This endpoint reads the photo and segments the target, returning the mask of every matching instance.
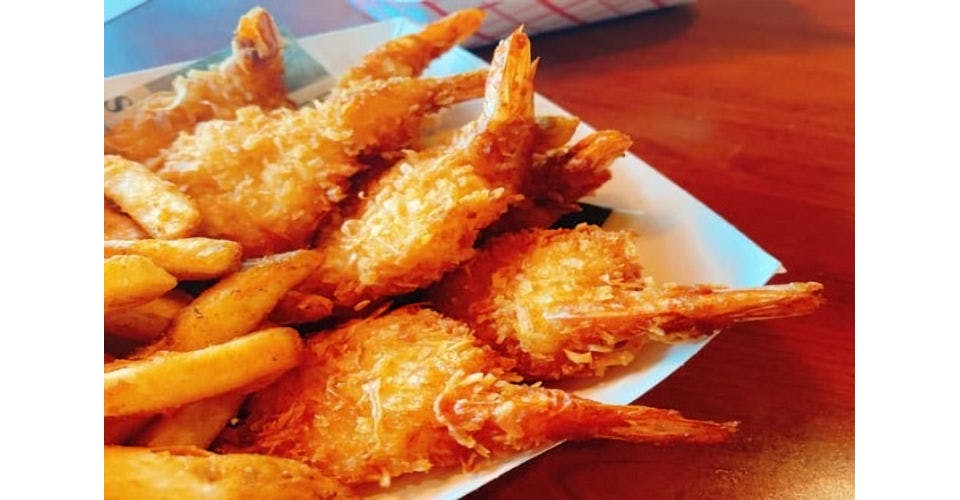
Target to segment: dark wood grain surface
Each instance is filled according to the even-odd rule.
[[[739,326],[719,336],[682,368],[637,402],[680,410],[691,417],[741,421],[740,433],[731,442],[717,446],[642,446],[608,442],[567,443],[509,473],[471,495],[476,498],[848,498],[854,497],[854,4],[849,0],[704,0],[697,4],[534,37],[534,54],[542,58],[536,90],[597,128],[619,128],[634,138],[632,151],[708,205],[783,262],[789,272],[774,281],[821,281],[825,286],[826,305],[813,316]],[[197,8],[202,3],[154,0],[105,25],[105,70],[109,75],[202,56],[223,48],[236,18],[252,4],[244,1]],[[341,2],[260,2],[298,36],[370,22]],[[489,48],[476,51],[489,58]]]

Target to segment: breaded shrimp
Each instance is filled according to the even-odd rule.
[[[638,348],[650,339],[671,342],[712,334],[734,323],[808,314],[820,306],[820,283],[796,283],[744,289],[729,289],[717,286],[660,284],[642,275],[641,257],[635,234],[625,231],[607,231],[583,224],[572,230],[533,230],[500,236],[489,241],[475,257],[447,276],[429,292],[430,301],[439,311],[469,324],[484,343],[517,362],[516,372],[526,379],[547,380],[604,374],[605,368],[629,364]]]
[[[559,215],[580,209],[578,205],[566,202],[586,194],[575,188],[578,184],[583,186],[598,185],[604,181],[605,166],[595,163],[600,160],[593,152],[583,160],[578,160],[581,155],[574,155],[570,161],[565,160],[568,156],[559,151],[546,155],[537,155],[560,147],[570,139],[579,123],[579,119],[567,116],[536,116],[536,128],[534,132],[534,160],[533,171],[545,174],[556,174],[551,178],[539,178],[539,183],[530,175],[525,183],[524,194],[536,196],[534,200],[523,199],[483,233],[481,240],[513,227],[548,227]],[[333,302],[321,295],[291,291],[284,299],[271,316],[272,320],[279,324],[302,324],[318,321],[332,315]],[[446,147],[454,138],[456,130],[448,130],[422,139],[413,148],[421,150]],[[355,176],[352,180],[355,186],[369,186],[374,178],[391,165],[387,164],[374,167]],[[356,193],[363,188],[353,187],[350,197],[339,205],[337,216],[356,213],[360,200]],[[538,183],[556,187],[563,199],[546,198],[547,188]],[[584,164],[594,166],[593,176],[588,172],[584,177]],[[557,160],[564,164],[559,167],[549,166]],[[339,223],[327,225],[334,229]],[[322,241],[325,235],[319,235],[318,240]]]
[[[329,138],[344,144],[353,155],[369,155],[397,150],[408,147],[418,136],[425,116],[455,103],[483,96],[487,74],[485,70],[476,70],[441,78],[421,78],[395,77],[356,84],[329,97],[327,101],[318,106],[324,123],[323,133]]]
[[[415,134],[424,115],[449,104],[478,96],[484,84],[484,75],[478,72],[434,79],[398,78],[359,85],[317,106],[307,106],[298,110],[280,109],[266,112],[254,106],[241,109],[234,120],[212,120],[199,124],[192,134],[183,134],[161,154],[159,175],[177,185],[195,200],[201,215],[200,233],[206,236],[237,241],[243,246],[245,258],[308,247],[321,220],[344,197],[349,178],[365,167],[355,158],[360,152],[400,147]]]
[[[613,406],[582,399],[558,390],[512,384],[518,378],[510,372],[511,363],[487,347],[479,347],[468,326],[429,310],[409,306],[377,318],[355,321],[330,332],[316,334],[310,340],[303,365],[251,398],[246,416],[237,427],[221,434],[221,452],[261,453],[300,460],[347,484],[377,482],[386,487],[394,476],[460,465],[468,469],[487,457],[521,451],[563,439],[607,438],[636,442],[719,442],[734,432],[735,424],[687,420],[674,411],[634,406]]]
[[[415,77],[420,75],[429,63],[461,41],[473,34],[480,26],[485,14],[481,9],[465,9],[453,13],[428,25],[420,32],[394,39],[368,53],[361,62],[340,77],[334,92],[346,89],[359,83],[396,77]]]
[[[338,229],[318,239],[317,249],[324,257],[324,263],[297,290],[327,296],[340,308],[362,308],[366,303],[408,292],[429,284],[472,255],[474,242],[481,230],[495,220],[519,197],[517,190],[532,158],[533,128],[533,77],[536,66],[530,62],[529,39],[519,30],[497,47],[487,81],[485,103],[480,118],[466,126],[455,142],[447,147],[418,154],[413,152],[378,178],[363,192],[355,214],[348,216]]]
[[[485,238],[522,229],[547,228],[563,215],[580,210],[577,200],[592,193],[611,178],[610,165],[627,151],[632,142],[625,134],[611,129],[591,134],[570,147],[556,149],[535,157],[533,164],[521,187],[525,199],[510,208],[508,212],[483,233]]]
[[[155,93],[139,103],[131,112],[130,116],[111,128],[105,135],[105,154],[118,154],[141,163],[152,158],[174,141],[179,133],[192,131],[197,123],[215,118],[232,120],[237,109],[252,104],[268,109],[292,105],[288,98],[283,78],[284,73],[282,40],[269,12],[257,6],[240,18],[233,40],[231,57],[207,71],[192,70],[184,77],[178,77],[173,83],[174,91]]]

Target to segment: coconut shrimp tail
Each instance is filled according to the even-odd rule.
[[[416,77],[427,67],[430,62],[475,32],[479,27],[484,17],[484,12],[479,9],[467,9],[453,13],[446,17],[428,25],[420,32],[392,40],[369,53],[360,64],[352,68],[342,76],[338,82],[337,89],[344,89],[361,82],[396,77]]]
[[[625,134],[612,130],[605,130],[591,134],[570,147],[558,148],[535,157],[533,164],[521,187],[525,199],[513,207],[484,233],[484,239],[497,235],[524,229],[547,228],[563,215],[580,210],[577,200],[592,193],[611,178],[610,167],[615,160],[625,154],[633,141]]]
[[[259,72],[269,67],[269,74],[276,74],[278,70],[281,75],[283,71],[283,43],[277,27],[269,13],[261,7],[255,7],[239,19],[234,38],[231,44],[234,59],[223,68],[236,72],[240,69]],[[276,81],[271,77],[271,82]]]
[[[259,7],[251,10],[239,20],[232,44],[233,53],[227,60],[209,70],[192,70],[185,76],[174,79],[172,92],[159,92],[151,95],[136,105],[127,118],[111,128],[104,136],[104,149],[106,154],[118,154],[135,161],[144,162],[153,158],[176,139],[179,133],[192,131],[196,124],[213,118],[232,119],[239,108],[254,104],[266,109],[293,106],[288,98],[283,78],[284,72],[282,41],[273,20],[267,11]]]
[[[512,175],[519,176],[525,173],[525,169],[517,169],[517,159],[521,157],[528,167],[532,153],[535,124],[533,110],[533,80],[538,62],[531,60],[529,38],[519,29],[500,43],[494,54],[486,84],[483,109],[479,118],[462,129],[452,146],[470,149],[471,154],[481,156],[494,155],[484,163],[495,166],[500,170],[513,170]]]
[[[824,286],[815,282],[801,282],[752,288],[734,289],[701,285],[688,286],[669,284],[661,285],[658,299],[637,296],[636,300],[626,299],[627,304],[619,304],[604,311],[591,310],[580,314],[574,309],[551,319],[560,322],[598,321],[615,323],[618,318],[634,322],[647,318],[653,328],[648,331],[652,340],[675,342],[714,333],[735,323],[766,320],[806,315],[818,309],[822,302],[821,292]]]
[[[560,390],[507,383],[489,377],[471,377],[475,381],[452,380],[447,389],[437,400],[433,407],[438,419],[446,425],[451,435],[462,445],[486,456],[491,451],[502,452],[524,450],[560,440],[612,439],[640,443],[716,443],[726,441],[736,430],[737,422],[720,423],[687,419],[676,411],[641,406],[609,405],[577,397]]]

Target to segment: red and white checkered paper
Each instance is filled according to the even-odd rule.
[[[405,17],[419,23],[426,23],[444,16],[451,12],[466,8],[479,8],[486,11],[487,15],[479,31],[463,45],[478,46],[493,43],[503,38],[522,24],[529,35],[566,28],[692,2],[694,0],[510,0],[490,1],[468,0],[350,0],[351,4],[375,19],[380,20],[398,17]]]

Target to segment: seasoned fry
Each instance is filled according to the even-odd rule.
[[[600,375],[610,366],[627,365],[646,340],[675,341],[712,334],[734,323],[808,314],[820,306],[820,283],[797,283],[738,290],[706,285],[689,286],[661,285],[642,275],[641,254],[637,235],[626,231],[607,231],[583,224],[572,230],[534,230],[501,236],[488,242],[476,257],[448,275],[429,293],[433,303],[441,312],[470,324],[484,343],[517,362],[516,371],[527,379],[543,380]]]
[[[192,235],[200,225],[200,215],[195,204],[189,197],[181,192],[172,183],[162,180],[144,166],[118,156],[104,155],[104,188],[105,196],[115,203],[153,237],[164,239],[182,238]]]
[[[248,416],[235,428],[224,433],[222,451],[263,453],[301,460],[347,484],[377,482],[386,487],[394,476],[463,464],[467,468],[488,457],[537,447],[555,440],[601,438],[643,442],[720,442],[732,433],[736,425],[688,420],[673,411],[633,406],[605,405],[539,386],[528,387],[511,384],[518,378],[508,371],[512,363],[485,347],[478,347],[468,326],[427,310],[409,306],[375,319],[362,320],[310,338],[303,365],[251,397]]]
[[[128,216],[123,214],[111,206],[110,202],[104,199],[104,240],[130,240],[144,238],[150,237],[135,221]]]
[[[104,257],[116,255],[141,255],[147,257],[180,280],[205,280],[219,277],[234,271],[240,267],[242,250],[239,244],[233,241],[204,238],[186,238],[173,240],[144,239],[131,241],[119,240],[104,241]]]
[[[192,297],[187,293],[174,289],[164,295],[144,304],[129,308],[106,312],[104,316],[104,328],[107,333],[143,343],[155,340],[161,336],[166,330],[178,313],[192,301]]]
[[[176,286],[177,279],[145,257],[133,255],[126,256],[116,256],[104,259],[104,307],[106,311],[147,303],[161,296]]]
[[[411,291],[430,283],[472,255],[474,242],[481,229],[498,218],[517,197],[516,191],[532,158],[533,124],[533,98],[532,81],[536,66],[530,62],[529,39],[519,30],[497,48],[487,82],[484,110],[477,120],[465,126],[457,140],[447,148],[423,155],[412,154],[375,181],[362,198],[356,214],[347,218],[337,231],[324,235],[316,246],[324,258],[323,265],[297,289],[331,298],[336,305],[347,310],[362,309],[364,304]]]
[[[244,269],[222,280],[202,294],[179,315],[168,333],[162,340],[144,349],[139,355],[144,356],[161,350],[189,351],[224,342],[246,333],[261,324],[283,295],[308,275],[318,264],[318,256],[308,249],[255,260]],[[146,445],[192,445],[206,447],[236,413],[246,393],[240,392],[234,395],[225,395],[182,407],[174,413],[162,416],[145,431],[144,438],[138,443]]]
[[[158,343],[148,348],[147,353],[159,350],[188,351],[224,342],[249,332],[262,322],[286,292],[305,278],[319,264],[319,256],[312,250],[299,250],[251,261],[241,270],[221,280],[200,295],[176,317],[166,336]]]
[[[463,9],[428,25],[420,32],[394,39],[368,53],[361,62],[340,77],[335,91],[345,89],[355,85],[373,80],[381,80],[396,77],[416,77],[426,68],[431,61],[474,33],[479,28],[485,14],[481,9]]]
[[[186,77],[178,77],[173,83],[173,91],[155,93],[136,105],[130,116],[110,129],[104,137],[105,153],[118,154],[135,161],[144,162],[154,157],[165,147],[171,144],[180,132],[191,132],[197,123],[215,118],[232,120],[237,109],[253,104],[266,109],[292,105],[287,96],[283,78],[284,74],[282,41],[271,17],[264,9],[256,7],[240,18],[233,40],[231,57],[207,71],[191,70]]]
[[[132,447],[105,446],[104,451],[104,500],[197,499],[201,498],[246,500],[325,499],[356,498],[351,491],[312,468],[296,461],[260,455],[239,454],[219,455],[196,448],[185,447],[156,449]]]
[[[258,384],[277,376],[298,364],[300,360],[301,342],[296,330],[288,328],[274,328],[257,332],[220,344],[189,352],[156,352],[143,359],[118,361],[104,366],[104,416],[117,416],[149,413],[179,406]]]
[[[285,294],[275,308],[270,314],[269,319],[275,323],[285,325],[308,323],[318,321],[329,316],[333,310],[333,301],[323,296],[291,290]]]
[[[152,447],[163,446],[195,446],[206,449],[211,444],[227,423],[236,416],[238,409],[246,396],[245,392],[224,394],[190,404],[158,417],[144,432],[137,436],[133,444]]]

